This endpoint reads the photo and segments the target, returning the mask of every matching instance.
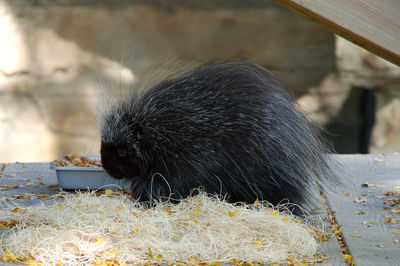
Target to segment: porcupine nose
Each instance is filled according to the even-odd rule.
[[[123,178],[123,172],[121,167],[112,163],[107,160],[104,160],[102,157],[102,164],[104,169],[110,176],[114,178],[119,179]]]
[[[107,173],[112,177],[118,179],[122,179],[124,177],[123,174],[122,170],[117,166],[113,166],[105,167],[103,166]]]

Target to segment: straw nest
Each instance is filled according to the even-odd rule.
[[[61,193],[56,199],[41,203],[35,206],[2,206],[0,213],[0,227],[2,228],[0,256],[4,261],[41,263],[47,265],[59,265],[98,264],[104,262],[117,264],[144,263],[155,264],[180,263],[197,264],[201,263],[210,265],[243,262],[276,263],[290,258],[311,259],[316,253],[318,245],[314,228],[287,212],[278,209],[265,202],[256,202],[252,205],[227,203],[223,198],[210,195],[200,191],[198,195],[181,200],[179,204],[168,202],[157,202],[151,205],[133,200],[123,193],[109,192],[98,196],[95,192],[87,193]]]

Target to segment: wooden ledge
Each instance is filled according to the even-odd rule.
[[[396,0],[297,0],[272,0],[276,3],[288,9],[305,17],[310,20],[351,41],[377,55],[399,66],[400,66],[400,1]]]

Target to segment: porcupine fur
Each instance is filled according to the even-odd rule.
[[[205,64],[180,75],[163,81],[153,86],[140,95],[126,99],[114,105],[105,113],[100,127],[101,135],[101,157],[104,169],[114,178],[128,178],[131,182],[131,195],[142,200],[167,198],[172,191],[172,198],[181,198],[189,195],[194,188],[202,187],[209,193],[217,193],[227,196],[228,201],[253,203],[257,199],[266,200],[275,205],[285,200],[303,207],[306,201],[308,190],[315,181],[329,178],[331,173],[326,156],[327,149],[304,116],[299,110],[291,94],[270,72],[259,66],[241,61],[231,60]]]

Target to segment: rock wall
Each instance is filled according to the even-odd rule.
[[[357,79],[365,74],[358,75],[359,68],[370,62],[367,55],[358,61],[345,62],[350,57],[344,53],[345,48],[335,49],[338,43],[332,33],[278,6],[269,0],[195,1],[161,1],[118,0],[110,1],[82,0],[52,0],[2,0],[0,7],[0,161],[42,161],[53,160],[67,153],[99,154],[99,145],[96,120],[97,108],[112,98],[118,98],[124,88],[135,89],[143,78],[148,80],[162,72],[168,71],[173,62],[183,60],[197,63],[229,58],[245,59],[268,68],[278,75],[295,93],[306,112],[322,124],[329,124],[335,116],[340,125],[346,120],[350,126],[360,121],[358,116],[337,119]],[[382,82],[372,85],[369,77],[366,86],[373,88],[382,88],[377,100],[381,116],[388,116],[398,109],[398,102],[386,103],[398,86],[398,69],[387,71],[387,64],[376,61]],[[374,151],[389,150],[391,143],[399,140],[395,136],[388,142],[378,141],[380,135],[392,132],[394,125],[389,130],[386,121],[374,131]],[[387,84],[388,80],[393,83],[390,88],[378,84]],[[390,105],[388,112],[381,109]],[[343,145],[347,145],[352,140],[346,140]],[[353,127],[354,137],[358,129]],[[348,51],[353,56],[355,51]]]
[[[400,151],[400,67],[382,59],[357,46],[341,38],[337,38],[336,45],[336,59],[341,80],[352,86],[368,88],[375,91],[375,119],[370,146],[371,153]]]

